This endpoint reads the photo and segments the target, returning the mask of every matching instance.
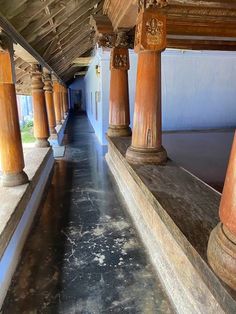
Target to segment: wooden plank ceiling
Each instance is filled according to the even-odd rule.
[[[79,69],[73,61],[80,56],[86,57],[92,54],[94,43],[93,36],[94,32],[89,24],[90,15],[101,14],[104,0],[0,0],[0,12],[10,23],[25,39],[44,59],[61,78],[65,82],[71,80]],[[22,84],[22,92],[25,80],[28,80],[29,65],[20,58],[16,57],[16,64],[17,86],[19,91]]]

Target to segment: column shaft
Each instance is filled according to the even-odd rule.
[[[64,107],[63,103],[64,103],[63,91],[63,87],[60,83],[60,104],[61,116],[61,120],[63,124],[65,120],[63,119],[65,118],[64,115]]]
[[[56,120],[54,107],[53,98],[53,90],[52,86],[51,77],[50,73],[46,70],[44,72],[44,86],[45,96],[46,106],[48,118],[49,127],[50,133],[51,135],[56,134],[56,129],[55,131],[56,124]]]
[[[28,179],[27,175],[23,172],[24,166],[24,159],[21,138],[18,114],[17,105],[15,86],[13,78],[14,77],[13,70],[13,46],[0,32],[0,38],[2,42],[6,41],[6,47],[0,50],[0,106],[1,110],[0,119],[0,154],[1,166],[3,174],[1,182],[3,186],[15,186],[27,183]]]
[[[34,113],[34,135],[36,139],[35,147],[46,147],[50,146],[49,141],[48,143],[49,134],[48,119],[47,115],[45,97],[43,88],[44,86],[42,79],[42,70],[40,65],[38,64],[33,64],[32,67],[32,93]]]
[[[153,51],[139,51],[138,62],[136,91],[133,128],[132,143],[126,154],[127,160],[132,163],[155,163],[159,164],[165,162],[167,158],[166,150],[162,147],[161,117],[161,53]]]
[[[219,277],[225,282],[233,289],[236,290],[236,201],[236,167],[235,169],[236,161],[236,136],[235,134],[232,148],[228,167],[223,191],[221,200],[219,213],[221,221],[211,233],[208,244],[208,248],[207,252],[208,260],[212,268]]]
[[[161,52],[166,48],[166,20],[165,16],[159,15],[156,10],[150,10],[140,11],[138,18],[138,25],[136,26],[135,45],[135,49],[138,53],[138,61],[136,87],[132,142],[126,153],[126,158],[130,163],[139,164],[162,164],[166,162],[167,158],[167,154],[165,150],[162,146],[161,109]]]
[[[63,124],[61,122],[62,119],[61,114],[60,100],[60,96],[59,83],[56,81],[54,81],[53,86],[53,96],[55,112],[56,120],[57,125]]]
[[[109,137],[130,136],[131,134],[131,130],[129,126],[130,122],[129,103],[128,77],[129,61],[128,48],[113,48],[111,55],[111,65],[110,69],[111,73],[110,80],[110,91],[109,114],[109,128],[107,133]]]

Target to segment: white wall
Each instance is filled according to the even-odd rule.
[[[163,99],[162,103],[163,113],[163,129],[170,130],[202,129],[236,127],[236,53],[226,52],[174,51],[167,51],[163,54],[162,71],[162,87]]]
[[[72,84],[71,83],[69,87],[70,89],[70,101],[72,108],[74,105],[75,100],[74,97],[74,92],[77,91],[81,90],[82,92],[82,97],[81,101],[82,101],[81,107],[84,111],[86,108],[86,100],[84,91],[85,87],[85,83],[83,78],[82,77],[74,80]]]
[[[85,85],[85,93],[86,109],[88,117],[101,144],[105,144],[104,140],[103,127],[103,109],[109,105],[106,99],[104,103],[105,105],[103,106],[102,94],[101,81],[101,73],[99,76],[96,72],[96,66],[99,66],[101,69],[101,52],[99,49],[97,53],[92,62],[84,79]],[[100,93],[100,98],[96,105],[96,92]],[[97,109],[97,115],[96,112],[96,107]]]
[[[193,51],[167,50],[162,55],[162,104],[163,130],[192,130],[214,128],[227,128],[236,126],[236,53],[230,52],[211,52]],[[90,67],[85,79],[85,85],[86,105],[89,118],[101,143],[106,145],[105,133],[108,127],[109,99],[109,87],[110,77],[109,64],[110,52],[98,49],[96,57]],[[130,51],[129,90],[130,101],[131,127],[132,127],[133,114],[135,98],[135,91],[137,64],[137,55],[132,51]],[[98,120],[95,119],[95,114],[91,110],[91,93],[92,91],[93,105],[95,107],[95,96],[94,94],[96,90],[101,91]],[[97,63],[101,68],[101,74],[97,77],[95,66]]]

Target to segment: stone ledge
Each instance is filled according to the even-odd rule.
[[[42,171],[48,161],[52,157],[52,152],[51,148],[37,148],[24,148],[24,156],[26,165],[25,170],[29,178],[30,182],[24,185],[12,188],[0,187],[0,198],[1,202],[0,209],[0,260],[7,246],[24,212],[24,210],[31,197],[32,193],[36,186],[39,180]]]
[[[1,253],[0,260],[0,310],[11,281],[12,277],[19,261],[24,244],[32,224],[33,220],[41,201],[54,164],[53,152],[51,148],[37,148],[29,149],[24,149],[24,152],[26,166],[25,170],[29,177],[30,181],[28,184],[14,188],[0,188],[0,197],[1,201],[0,214],[1,223],[0,244]]]
[[[55,146],[62,145],[66,128],[69,118],[70,114],[67,114],[65,118],[65,120],[63,120],[63,124],[61,125],[57,125],[55,129],[56,129],[57,134],[56,135],[49,138],[50,143]]]
[[[208,266],[206,256],[206,250],[209,234],[218,222],[218,210],[220,199],[220,194],[186,171],[170,161],[164,166],[143,165],[135,166],[128,164],[124,156],[127,148],[130,144],[130,138],[108,138],[108,152],[106,159],[111,170],[126,201],[131,216],[150,254],[153,263],[162,281],[178,312],[183,313],[236,313],[235,293],[227,288],[217,277]]]

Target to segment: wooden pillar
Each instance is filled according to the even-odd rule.
[[[53,98],[53,89],[52,85],[51,76],[50,72],[46,69],[44,69],[44,85],[45,97],[47,113],[49,126],[50,133],[51,135],[56,134],[56,128],[55,130],[56,124],[56,120],[54,107]]]
[[[228,167],[222,196],[220,206],[219,214],[220,218],[220,222],[212,232],[209,239],[207,255],[208,255],[208,260],[211,266],[217,275],[232,288],[236,291],[236,200],[236,153],[236,132],[234,138]]]
[[[138,18],[135,37],[135,51],[138,52],[138,61],[135,102],[132,143],[126,153],[126,158],[130,163],[141,164],[149,163],[154,164],[161,164],[166,162],[167,158],[167,154],[165,150],[162,146],[161,111],[161,52],[166,48],[166,18],[158,13],[158,10],[148,9],[140,12]]]
[[[68,96],[69,98],[68,88],[65,88],[65,93],[66,107],[66,112],[69,113],[69,103]]]
[[[49,134],[49,130],[47,113],[46,106],[44,91],[44,85],[42,79],[42,69],[40,65],[35,63],[33,64],[32,65],[32,94],[34,114],[34,135],[36,139],[35,146],[38,147],[49,147],[50,143],[48,142]]]
[[[64,106],[65,114],[67,115],[69,110],[68,105],[68,94],[67,89],[64,85],[64,91],[63,89],[64,93]]]
[[[63,105],[64,117],[68,116],[67,115],[66,100],[66,87],[64,86],[62,86],[62,90],[63,100]]]
[[[65,119],[64,107],[63,102],[64,102],[63,91],[63,87],[61,83],[60,85],[60,101],[61,117],[61,122],[64,123]]]
[[[17,106],[16,94],[14,81],[15,77],[13,61],[13,45],[10,39],[2,32],[0,32],[0,43],[1,41],[0,50],[0,106],[1,110],[0,119],[0,157],[2,172],[1,184],[6,187],[11,187],[24,184],[28,182],[28,178],[23,170],[25,166],[24,161],[23,151],[21,138],[19,122]]]
[[[128,77],[129,61],[129,55],[128,48],[124,48],[114,47],[111,52],[110,69],[111,73],[110,82],[110,91],[109,114],[109,126],[107,134],[111,137],[130,136],[131,134],[131,130],[129,126],[130,122],[129,103]]]
[[[60,99],[60,90],[59,83],[54,77],[53,84],[53,94],[54,106],[56,119],[56,123],[57,125],[61,125],[62,124],[61,120],[62,120],[61,114]]]

